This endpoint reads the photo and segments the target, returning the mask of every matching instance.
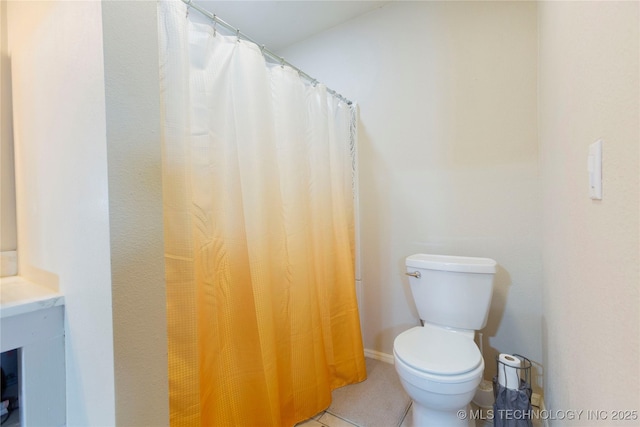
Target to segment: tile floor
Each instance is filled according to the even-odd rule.
[[[328,412],[324,411],[311,419],[297,425],[296,427],[367,427],[365,426],[359,426],[339,417]]]
[[[296,425],[296,427],[368,427],[366,426],[361,426],[350,422],[326,411],[325,410],[311,419]],[[408,427],[412,425],[412,416],[411,407],[409,407],[401,419],[395,425],[389,427]],[[493,421],[488,419],[476,419],[476,427],[493,427]],[[534,427],[542,427],[543,423],[538,419],[534,419],[532,422]],[[478,407],[471,403],[473,411],[477,411]]]
[[[324,411],[311,419],[297,425],[296,427],[368,427],[358,425],[325,411]],[[393,427],[408,427],[412,425],[412,416],[411,407],[409,407],[404,414]],[[476,427],[492,427],[494,421],[478,419],[476,422]],[[534,427],[541,427],[539,420],[534,420]],[[476,411],[479,409],[472,403],[472,410]]]
[[[366,425],[358,425],[340,416],[340,414],[323,411],[310,419],[296,425],[295,427],[371,427]],[[412,415],[411,406],[407,406],[405,402],[399,401],[395,404],[398,408],[392,408],[392,412],[398,414],[397,419],[391,420],[388,427],[409,427],[412,423]],[[333,393],[334,402],[331,407],[343,407],[352,405],[354,406],[362,403],[362,399],[359,399],[359,393],[368,394],[360,388],[357,393]],[[372,367],[375,369],[384,370],[386,374],[395,373],[394,366],[383,362],[372,361],[367,358],[367,372]],[[487,419],[477,419],[475,423],[477,427],[493,427],[493,420]],[[358,385],[347,386],[344,388],[363,387],[373,387],[371,382],[364,381]],[[544,424],[538,419],[533,419],[533,427],[540,427]],[[471,408],[474,413],[478,414],[478,407],[472,403]],[[346,401],[336,405],[336,399],[345,399]],[[487,415],[484,411],[483,417]],[[354,402],[357,398],[358,402]]]
[[[311,419],[297,425],[296,427],[368,427],[366,426],[360,426],[325,411],[317,415]],[[409,407],[403,417],[396,426],[403,427],[407,427],[411,426],[412,413],[410,407]],[[493,421],[488,419],[476,419],[476,427],[493,427]],[[543,427],[543,422],[539,419],[534,419],[532,422],[534,427]],[[472,410],[477,411],[478,407],[472,404]]]
[[[408,397],[401,386],[393,365],[368,358],[366,358],[367,365],[368,379],[362,383],[344,387],[338,392],[334,391],[332,405],[327,410],[320,413],[308,420],[296,425],[296,427],[372,427],[351,421],[347,418],[358,419],[357,414],[361,415],[363,410],[370,413],[378,412],[384,407],[384,414],[389,417],[382,422],[383,417],[378,413],[376,419],[377,425],[388,427],[408,427],[411,415]],[[394,398],[389,398],[388,393],[394,393]]]

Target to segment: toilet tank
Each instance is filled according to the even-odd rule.
[[[486,258],[465,257],[421,254],[415,254],[406,258],[406,266],[412,293],[420,318],[425,322],[447,327],[472,330],[482,329],[486,324],[492,295],[493,281],[496,269],[496,261]]]

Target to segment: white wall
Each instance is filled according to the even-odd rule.
[[[12,2],[8,3],[8,44],[12,67],[19,261],[19,274],[28,279],[59,289],[65,296],[67,426],[98,426],[115,425],[113,338],[111,288],[105,100],[101,6],[99,2]]]
[[[165,291],[161,157],[161,146],[157,6],[155,1],[116,1],[103,1],[103,21],[108,157],[110,229],[115,363],[116,422],[118,426],[164,426],[169,424],[166,298]]]
[[[496,352],[518,352],[541,364],[541,300],[540,205],[537,140],[537,34],[535,2],[396,2],[283,50],[284,57],[334,89],[360,103],[360,191],[364,334],[365,348],[391,354],[394,336],[419,322],[404,272],[404,257],[417,252],[489,257],[497,260],[499,267],[489,322],[485,330],[486,378],[494,374]]]
[[[15,201],[15,189],[13,143],[11,80],[11,66],[8,54],[7,10],[7,2],[3,0],[0,4],[0,150],[0,239],[0,251],[15,251],[17,246]]]
[[[67,426],[168,425],[168,395],[162,211],[157,19],[156,2],[47,2],[9,2],[9,53],[13,68],[17,200],[19,249],[19,275],[60,290],[66,297]]]
[[[545,364],[547,368],[546,400],[551,409],[638,410],[640,399],[640,363],[639,188],[640,102],[639,35],[640,10],[638,2],[541,2],[539,6],[540,56],[540,133],[544,213],[544,334]],[[603,200],[589,200],[586,167],[588,144],[603,138]],[[580,420],[579,425],[615,425],[610,417],[606,422]],[[636,425],[639,421],[622,421],[620,425]]]

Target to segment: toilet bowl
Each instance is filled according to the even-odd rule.
[[[405,390],[412,400],[412,417],[413,425],[422,427],[433,426],[471,426],[468,411],[463,415],[457,411],[467,411],[467,407],[475,395],[476,390],[482,379],[484,368],[484,361],[471,336],[427,324],[422,327],[416,327],[404,332],[397,337],[394,343],[394,363],[401,382]]]
[[[412,400],[412,427],[465,427],[475,425],[469,414],[469,405],[482,379],[484,368],[483,358],[474,341],[475,331],[484,327],[486,323],[491,299],[496,263],[493,259],[420,254],[407,257],[406,262],[412,294],[423,326],[414,327],[398,335],[394,342],[394,359],[395,367],[403,387]]]

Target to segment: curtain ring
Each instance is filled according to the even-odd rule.
[[[213,16],[214,26],[213,24],[213,29],[214,31],[213,36],[216,37],[217,33],[217,23],[218,23],[217,19],[217,15],[215,13]]]
[[[284,68],[285,63],[285,59],[282,57],[280,57],[281,68]]]
[[[191,8],[192,0],[188,0],[187,2],[186,13],[185,18],[188,18],[190,9]]]
[[[240,36],[240,30],[238,29],[236,29],[237,42],[240,42],[241,41]]]

